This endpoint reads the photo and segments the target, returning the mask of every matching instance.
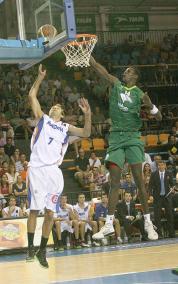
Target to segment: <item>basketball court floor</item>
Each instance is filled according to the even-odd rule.
[[[178,266],[178,239],[171,239],[164,241],[150,242],[142,244],[138,243],[126,245],[112,246],[98,248],[94,248],[74,250],[70,250],[62,252],[54,252],[51,247],[48,250],[49,269],[42,268],[37,261],[30,263],[25,263],[25,254],[19,254],[0,257],[0,277],[3,284],[9,284],[13,283],[24,284],[57,284],[61,283],[72,284],[119,284],[117,283],[126,284],[168,284],[178,283],[178,276],[171,274],[171,268]]]

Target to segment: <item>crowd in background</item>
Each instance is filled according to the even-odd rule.
[[[15,67],[0,67],[0,210],[1,218],[21,217],[28,216],[28,188],[27,173],[29,156],[16,146],[16,139],[20,137],[28,141],[37,122],[34,118],[29,105],[27,96],[37,74],[36,67],[24,72]],[[60,223],[65,221],[69,226],[68,231],[77,235],[81,231],[81,243],[75,246],[87,246],[85,235],[87,223],[89,229],[95,233],[102,227],[107,213],[108,197],[110,186],[110,180],[109,173],[102,160],[95,151],[85,152],[80,145],[80,141],[75,143],[74,166],[75,171],[74,178],[81,190],[92,193],[92,200],[85,201],[85,195],[79,196],[77,204],[68,206],[67,199],[63,200],[63,207],[68,213],[67,222],[60,214],[56,215],[54,230],[57,234],[57,248],[62,247]],[[84,119],[77,102],[80,97],[84,96],[91,100],[92,108],[92,137],[103,137],[107,139],[110,123],[107,106],[109,91],[108,85],[95,75],[90,68],[82,73],[81,88],[75,86],[75,83],[70,83],[62,76],[55,76],[49,73],[47,77],[42,83],[38,97],[44,112],[48,112],[51,106],[57,103],[62,105],[65,113],[64,120],[76,126],[82,126]],[[148,41],[134,41],[131,36],[121,45],[116,45],[109,42],[102,47],[98,45],[95,51],[96,58],[116,74],[114,65],[174,63],[178,63],[178,34],[174,37],[169,34],[159,46]],[[170,195],[173,201],[172,210],[175,213],[173,217],[177,217],[178,199],[176,188],[176,177],[178,170],[178,135],[177,104],[171,108],[162,108],[163,117],[167,124],[169,120],[169,139],[164,145],[164,157],[159,154],[159,144],[157,150],[157,154],[151,157],[145,153],[146,161],[143,165],[143,174],[150,207],[154,207],[154,195],[150,186],[150,179],[153,173],[158,171],[159,161],[165,160],[166,170],[173,182]],[[119,187],[119,201],[115,218],[116,239],[118,243],[126,242],[131,239],[132,227],[139,229],[143,242],[146,238],[143,228],[140,208],[135,206],[139,203],[138,192],[128,164],[125,164],[122,174],[121,183]],[[165,83],[176,81],[178,75],[177,71],[172,74],[169,68],[169,78],[166,72],[161,80]],[[80,219],[78,204],[85,212],[85,206],[90,214],[85,217],[90,219]],[[131,204],[132,213],[125,212],[125,203]],[[154,74],[155,81],[160,81],[159,68]],[[121,237],[120,226],[124,226],[125,235]],[[174,233],[169,231],[168,235],[173,237]],[[168,67],[163,66],[160,70]],[[148,125],[144,124],[145,130]],[[95,242],[95,246],[100,245]]]

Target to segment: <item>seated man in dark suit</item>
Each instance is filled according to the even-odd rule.
[[[162,238],[161,224],[161,220],[162,208],[166,209],[165,210],[165,216],[167,220],[167,224],[169,235],[169,237],[175,237],[174,225],[173,214],[172,200],[170,192],[171,188],[173,185],[173,178],[171,174],[166,170],[166,163],[163,161],[159,161],[158,164],[158,170],[152,173],[150,178],[149,187],[150,192],[153,197],[154,216],[155,224],[156,225],[159,237]]]
[[[132,202],[132,197],[130,193],[126,192],[125,192],[124,196],[124,200],[120,203],[118,203],[117,208],[116,216],[119,220],[121,225],[123,225],[124,228],[128,239],[131,239],[131,234],[134,226],[135,227],[139,229],[142,236],[142,241],[144,241],[148,240],[147,237],[146,233],[144,229],[144,223],[143,219],[141,215],[137,215],[137,212],[135,208],[135,204],[133,200]]]

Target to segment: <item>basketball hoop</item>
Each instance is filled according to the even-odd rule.
[[[96,35],[86,34],[78,34],[75,40],[70,42],[65,46],[61,48],[66,57],[66,65],[72,67],[86,67],[90,66],[89,62],[91,54],[97,41],[97,37]]]
[[[44,39],[44,43],[42,44],[46,44],[50,42],[54,39],[57,34],[57,32],[56,28],[52,25],[48,24],[44,24],[46,25],[41,26],[38,31],[38,35],[42,36]]]

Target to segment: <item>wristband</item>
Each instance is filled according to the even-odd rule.
[[[150,114],[154,115],[158,113],[159,110],[158,109],[154,104],[152,110],[150,110]]]

